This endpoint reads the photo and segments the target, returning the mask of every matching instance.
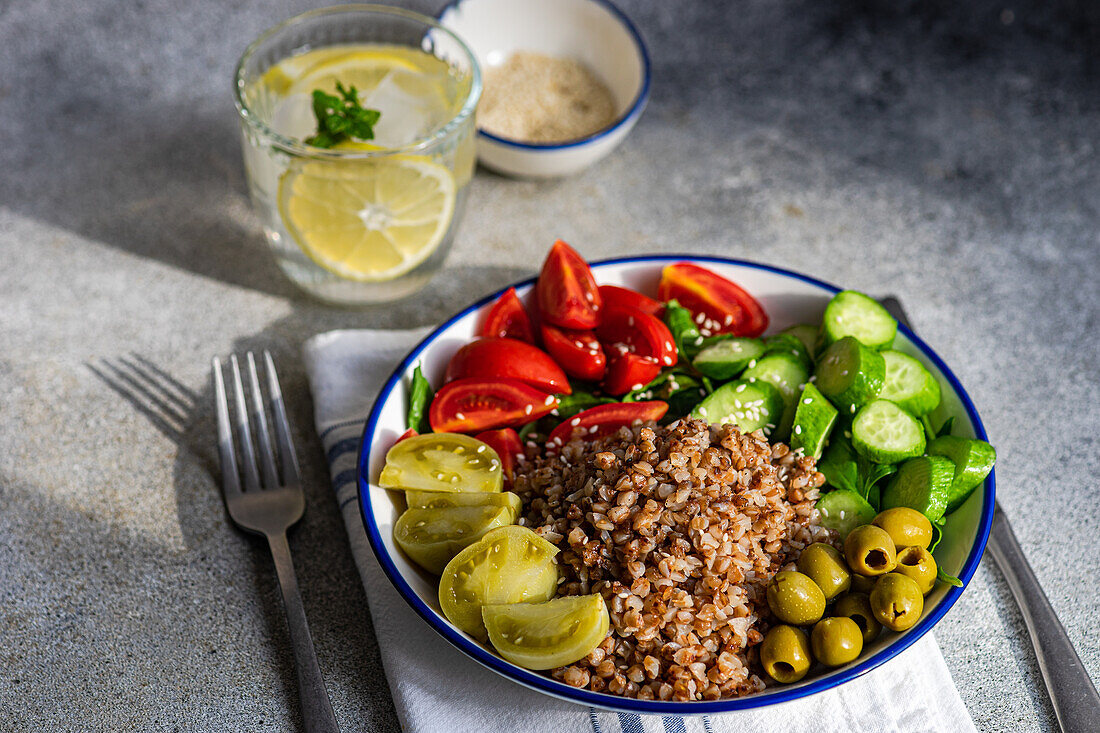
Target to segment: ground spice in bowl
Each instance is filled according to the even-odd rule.
[[[486,72],[484,90],[478,110],[478,124],[481,129],[500,137],[531,143],[563,143],[586,137],[610,125],[615,120],[615,104],[609,89],[589,68],[575,60],[524,51],[513,54],[502,64]]]

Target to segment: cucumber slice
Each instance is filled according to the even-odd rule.
[[[942,518],[945,512],[955,471],[955,466],[950,459],[940,456],[923,456],[905,461],[882,493],[881,502],[881,510],[897,507],[908,507],[921,512],[930,520],[934,522]]]
[[[792,356],[799,360],[808,371],[813,365],[813,360],[804,343],[795,335],[788,333],[781,333],[764,338],[765,355],[776,354],[782,354]]]
[[[775,439],[784,440],[789,436],[800,393],[809,378],[808,368],[798,357],[786,351],[765,356],[748,366],[741,375],[742,380],[767,382],[778,389],[783,399],[783,412],[776,429],[772,433]]]
[[[897,322],[882,305],[868,296],[857,291],[845,290],[836,294],[826,307],[822,327],[826,345],[833,343],[847,336],[853,336],[866,346],[873,349],[885,349],[891,346],[896,335]]]
[[[766,436],[771,434],[781,418],[783,409],[783,400],[779,390],[769,383],[761,381],[751,382],[739,380],[721,386],[697,405],[690,417],[702,419],[712,424],[735,424],[742,433],[749,433],[762,428]]]
[[[749,363],[763,355],[765,350],[764,343],[758,339],[735,337],[718,341],[700,350],[692,363],[697,370],[708,377],[721,380],[732,379],[742,372]]]
[[[803,344],[808,354],[814,354],[820,330],[819,326],[808,324],[800,324],[798,325],[789,327],[780,332],[780,335],[792,335],[799,339]]]
[[[987,477],[993,468],[996,458],[996,451],[988,442],[952,436],[940,436],[928,444],[927,453],[931,456],[944,456],[954,463],[954,474],[945,512],[949,514],[957,509]]]
[[[885,363],[885,372],[884,383],[878,394],[879,397],[893,402],[903,409],[918,417],[929,413],[938,406],[941,398],[941,389],[935,377],[915,358],[894,350],[885,350],[881,352]]]
[[[840,409],[853,414],[865,403],[875,397],[883,385],[885,374],[885,361],[880,353],[865,346],[853,337],[847,336],[829,346],[818,361],[816,376],[816,386]]]
[[[893,403],[886,400],[876,399],[864,406],[856,416],[852,424],[852,444],[856,452],[875,463],[883,464],[896,463],[906,459],[922,455],[926,444],[925,433],[921,424],[911,415]]]
[[[816,507],[820,515],[822,526],[839,531],[842,541],[856,527],[871,523],[876,515],[875,508],[856,492],[846,489],[836,489],[821,497],[818,501]]]
[[[821,456],[826,442],[837,418],[837,410],[814,385],[807,383],[798,399],[793,421],[793,425],[790,443],[792,450],[802,449],[804,455],[817,459]]]

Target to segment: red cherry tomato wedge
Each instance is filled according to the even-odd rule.
[[[419,433],[415,429],[411,428],[402,433],[395,441],[394,444],[395,445],[409,438],[417,436]]]
[[[602,384],[604,391],[613,396],[618,396],[642,387],[656,378],[660,371],[661,367],[656,358],[625,352],[626,353],[612,355]]]
[[[608,285],[602,285],[598,288],[604,308],[615,306],[625,306],[635,308],[659,318],[664,308],[663,304],[651,298],[636,291],[623,287]]]
[[[499,456],[502,464],[502,470],[506,481],[512,481],[515,462],[523,457],[523,446],[517,432],[509,427],[480,433],[475,438],[489,445]]]
[[[571,388],[566,375],[554,360],[544,352],[531,344],[511,338],[485,337],[471,342],[461,347],[452,358],[445,373],[445,382],[466,378],[512,378],[526,383],[545,393],[571,393]]]
[[[490,309],[483,324],[479,330],[478,335],[485,337],[508,337],[535,344],[535,333],[528,315],[516,293],[515,288],[509,288],[498,299]]]
[[[563,241],[558,240],[553,245],[544,263],[536,284],[536,299],[542,320],[553,325],[569,329],[584,330],[591,329],[598,325],[602,303],[599,291],[589,266],[579,254]]]
[[[615,433],[620,427],[633,425],[635,421],[657,421],[665,415],[668,409],[667,403],[660,401],[643,401],[645,402],[603,404],[583,411],[558,426],[550,434],[547,445],[549,449],[556,450],[577,435],[585,440],[594,440]]]
[[[770,320],[760,303],[735,283],[709,270],[690,263],[677,263],[664,267],[658,289],[658,297],[663,301],[675,299],[695,315],[702,335],[729,333],[739,336],[754,337],[764,333]]]
[[[455,380],[446,384],[436,393],[429,411],[429,420],[434,432],[449,432],[475,433],[495,428],[517,426],[541,418],[557,407],[559,401],[555,396],[544,393],[519,380],[507,378],[480,379],[472,378]]]
[[[609,353],[628,351],[642,356],[653,357],[663,367],[676,365],[677,359],[677,352],[671,332],[663,322],[654,316],[634,308],[623,306],[605,307],[600,326],[596,330],[597,337]]]
[[[578,331],[562,329],[543,323],[540,327],[543,345],[546,350],[567,374],[578,379],[590,381],[598,381],[603,378],[606,368],[606,356],[599,342],[591,331]]]

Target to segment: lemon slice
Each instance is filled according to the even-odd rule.
[[[328,57],[301,71],[287,90],[288,94],[301,93],[310,93],[317,88],[335,94],[337,80],[346,87],[356,87],[361,96],[375,88],[390,72],[397,70],[418,73],[422,71],[415,63],[393,51],[383,50],[358,50]]]
[[[279,179],[279,211],[287,230],[307,255],[320,266],[346,279],[364,282],[388,281],[407,273],[427,259],[438,247],[446,235],[454,213],[456,190],[455,180],[448,169],[421,156],[394,156],[375,159],[349,160],[298,160]]]

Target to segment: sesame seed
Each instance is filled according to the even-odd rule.
[[[554,404],[556,398],[552,395],[548,395],[543,403],[548,406]]]
[[[570,421],[570,425],[574,427],[578,426],[580,423],[580,419],[579,417],[575,417]]]
[[[530,415],[533,411],[533,406],[529,404],[525,406],[524,411],[526,415]]]
[[[794,434],[799,435],[802,433],[802,428],[799,424],[794,427]]]
[[[464,414],[460,412],[455,412],[455,417],[460,420],[464,420],[465,419],[465,415]]]
[[[812,400],[813,401],[811,398],[807,398],[803,400],[802,403],[807,405],[812,404]]]

